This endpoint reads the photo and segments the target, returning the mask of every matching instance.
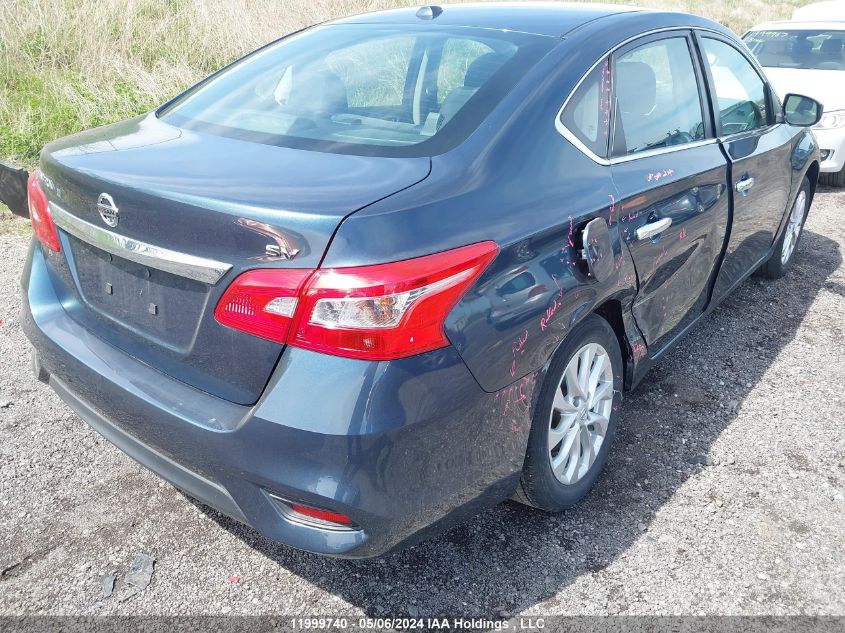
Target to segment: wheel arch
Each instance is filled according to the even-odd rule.
[[[626,390],[630,389],[633,381],[632,349],[623,314],[622,302],[618,299],[607,299],[591,312],[607,321],[610,326],[613,330],[618,343],[621,356],[623,360],[623,383]]]
[[[805,175],[808,179],[810,183],[810,203],[812,203],[819,180],[820,174],[820,166],[819,162],[814,160],[810,165],[805,173]]]

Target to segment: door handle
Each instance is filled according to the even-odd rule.
[[[672,223],[672,218],[663,218],[663,219],[644,225],[636,230],[636,236],[638,240],[644,240],[649,239],[665,231]]]
[[[745,177],[735,183],[735,190],[739,193],[745,196],[754,184],[754,178],[750,177]]]

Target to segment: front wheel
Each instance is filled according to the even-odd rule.
[[[516,495],[516,500],[550,512],[557,512],[572,506],[587,494],[597,479],[607,459],[609,448],[616,431],[618,403],[621,399],[622,379],[622,361],[618,341],[608,322],[596,315],[590,315],[571,332],[552,360],[534,413],[521,484]]]
[[[791,263],[802,233],[804,225],[809,209],[811,194],[811,188],[809,180],[805,177],[794,202],[785,226],[771,256],[757,271],[761,276],[771,279],[776,279],[782,277],[788,269]]]

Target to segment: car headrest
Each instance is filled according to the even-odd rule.
[[[320,113],[328,113],[333,114],[346,112],[348,108],[348,97],[345,85],[341,79],[334,73],[326,69],[309,69],[308,73],[300,77],[300,81],[296,84],[291,96],[291,103],[308,110]]]
[[[509,58],[505,55],[494,53],[488,53],[478,57],[470,64],[465,75],[464,86],[468,88],[478,88],[484,84]]]
[[[627,114],[646,115],[652,111],[656,103],[656,77],[653,69],[646,62],[626,61],[617,64],[616,74],[617,82],[617,93],[620,111]]]
[[[820,47],[820,52],[828,54],[832,54],[837,55],[842,52],[843,44],[843,40],[836,38],[830,38],[824,41],[823,41]]]
[[[793,44],[792,50],[794,55],[805,55],[809,54],[812,50],[812,43],[807,40],[802,38],[803,39],[797,39]]]

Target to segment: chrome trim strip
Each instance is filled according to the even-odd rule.
[[[628,162],[641,158],[645,158],[664,154],[668,154],[677,151],[690,149],[708,145],[716,144],[719,140],[715,138],[709,138],[677,145],[670,146],[661,148],[657,148],[623,156],[615,157],[609,161],[611,165]]]
[[[743,137],[749,137],[766,134],[774,130],[784,123],[776,123],[765,126],[766,127],[754,128],[749,130],[745,130],[731,134],[718,137],[718,141],[722,143],[728,143]]]
[[[657,149],[621,157],[616,157],[609,160],[598,156],[583,144],[561,121],[562,114],[569,102],[585,80],[602,61],[617,50],[638,39],[662,32],[679,31],[692,31],[696,30],[709,32],[724,36],[724,34],[719,31],[705,27],[691,26],[672,26],[651,30],[635,35],[612,47],[600,56],[581,77],[566,98],[555,116],[555,127],[557,131],[580,151],[593,161],[604,166],[671,152],[716,142],[715,138],[706,139],[686,144]]]
[[[49,208],[55,224],[60,228],[79,239],[111,254],[145,266],[211,285],[215,284],[232,268],[231,264],[221,262],[167,249],[126,237],[99,227],[73,215],[55,203],[49,202]]]

